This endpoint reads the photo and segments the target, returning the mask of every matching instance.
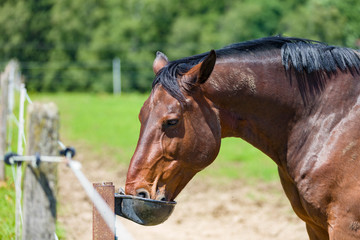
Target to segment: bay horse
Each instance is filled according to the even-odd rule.
[[[305,39],[280,37],[268,37],[230,45],[221,49],[173,61],[169,61],[163,53],[158,52],[153,64],[153,70],[156,75],[149,98],[145,102],[139,114],[141,125],[139,140],[128,170],[125,188],[126,194],[166,201],[173,200],[193,177],[198,172],[213,162],[219,151],[221,138],[230,137],[240,137],[262,151],[276,163],[283,188],[295,212],[306,224],[308,235],[311,240],[323,239],[344,240],[360,239],[360,53],[348,48],[332,46],[319,42]]]

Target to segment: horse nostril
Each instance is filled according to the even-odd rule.
[[[145,192],[139,192],[137,195],[138,197],[147,198],[147,196]]]
[[[149,193],[146,189],[142,188],[137,190],[136,191],[136,196],[143,198],[150,198],[150,194]]]
[[[156,200],[163,201],[167,201],[167,199],[165,195],[163,194],[158,194],[156,198]]]

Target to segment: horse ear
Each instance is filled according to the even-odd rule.
[[[169,63],[168,59],[165,54],[159,51],[157,51],[155,61],[154,59],[153,66],[153,70],[156,75],[159,71],[161,69]]]
[[[216,52],[213,50],[211,50],[209,54],[201,64],[200,71],[198,75],[197,83],[200,84],[201,84],[205,83],[210,76],[214,68],[216,60]]]
[[[199,85],[205,83],[210,76],[214,68],[216,60],[216,52],[213,50],[211,50],[207,57],[200,63],[190,69],[185,75],[186,77],[187,75],[187,83],[191,86]]]

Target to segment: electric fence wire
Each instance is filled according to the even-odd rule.
[[[65,157],[51,156],[23,156],[23,143],[26,147],[26,139],[24,131],[24,110],[25,100],[30,104],[33,102],[27,93],[24,83],[19,87],[20,95],[19,119],[17,119],[13,111],[13,106],[9,115],[10,129],[9,137],[12,142],[13,128],[12,128],[14,122],[18,129],[18,133],[17,156],[12,156],[8,159],[11,166],[15,187],[15,192],[16,198],[15,203],[15,217],[16,231],[15,229],[16,240],[21,239],[21,231],[23,224],[23,213],[21,205],[22,193],[21,178],[22,180],[22,162],[31,162],[34,167],[39,165],[38,161],[58,163],[65,162],[72,171],[95,206],[108,226],[113,230],[114,236],[116,236],[116,229],[118,229],[122,236],[122,239],[127,240],[133,240],[132,236],[120,222],[116,221],[116,227],[112,228],[116,217],[113,211],[112,212],[106,203],[100,195],[94,188],[90,182],[81,171],[81,163],[72,159],[73,155],[69,152],[67,152]],[[60,148],[64,150],[68,148],[60,141],[58,141]],[[11,150],[11,143],[9,140],[8,145],[8,150]],[[58,239],[56,233],[54,233],[54,238]]]

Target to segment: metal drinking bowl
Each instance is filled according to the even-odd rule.
[[[163,201],[148,199],[130,195],[115,194],[115,213],[118,215],[133,221],[139,224],[149,226],[157,225],[164,222],[172,213],[177,202],[171,201]]]

